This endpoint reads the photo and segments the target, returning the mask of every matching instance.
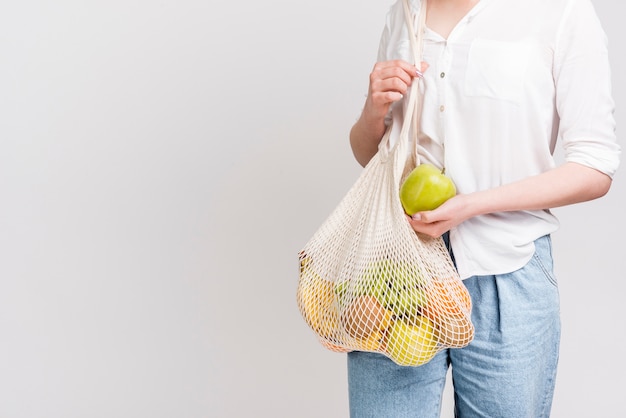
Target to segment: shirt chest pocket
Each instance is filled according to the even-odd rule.
[[[464,86],[465,94],[472,96],[485,97],[515,102],[521,101],[524,85],[524,79],[530,56],[530,45],[518,42],[506,42],[481,39],[476,39],[470,47]]]

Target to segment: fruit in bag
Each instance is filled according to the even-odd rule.
[[[358,339],[367,339],[374,334],[374,337],[379,336],[391,325],[392,313],[384,308],[377,299],[371,296],[359,296],[342,312],[341,319],[344,327],[349,335]]]
[[[333,337],[338,330],[340,325],[339,316],[335,303],[335,295],[333,283],[320,277],[312,268],[308,259],[302,259],[300,268],[302,272],[297,290],[297,299],[299,308],[306,322],[323,337]]]
[[[474,328],[472,323],[468,314],[471,310],[471,301],[470,296],[466,289],[459,283],[452,281],[449,282],[450,287],[439,281],[433,281],[432,285],[429,289],[429,297],[428,304],[421,309],[422,315],[429,318],[435,323],[440,343],[451,348],[459,347],[463,347],[470,343],[474,336]]]
[[[383,259],[372,264],[365,272],[361,279],[360,288],[360,293],[373,297],[377,300],[387,309],[397,316],[416,314],[419,308],[426,305],[427,301],[427,296],[423,284],[423,279],[416,270],[407,264],[397,262],[387,259]]]
[[[387,354],[393,361],[402,366],[418,366],[426,363],[432,359],[438,351],[438,342],[435,327],[432,321],[425,317],[417,317],[410,323],[400,320],[394,322],[389,331],[386,348]]]

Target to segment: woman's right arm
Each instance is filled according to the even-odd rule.
[[[422,67],[418,70],[414,65],[402,60],[386,61],[376,63],[370,75],[368,93],[364,108],[359,118],[350,131],[350,142],[353,153],[360,165],[365,166],[376,153],[380,142],[386,130],[385,118],[389,111],[391,104],[402,99],[415,78],[420,77],[428,65],[422,62]]]

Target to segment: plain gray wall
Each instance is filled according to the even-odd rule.
[[[361,172],[348,149],[347,133],[361,110],[386,11],[393,0],[292,2],[177,0],[42,1],[28,0],[0,3],[0,418],[54,418],[347,417],[345,356],[323,350],[306,326],[296,309],[297,253]],[[619,171],[610,194],[599,201],[557,210],[563,226],[554,236],[557,277],[560,281],[564,332],[553,417],[617,417],[623,415],[624,335],[624,211],[626,170]],[[610,40],[619,134],[626,123],[625,61],[620,44],[626,33],[614,0],[594,0]],[[451,417],[450,391],[447,387],[443,417]]]

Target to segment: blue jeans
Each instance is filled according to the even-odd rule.
[[[464,281],[473,301],[472,320],[475,326],[475,338],[469,346],[459,349],[448,349],[440,352],[427,364],[417,367],[398,366],[384,355],[366,352],[352,352],[348,354],[348,372],[350,416],[354,418],[435,418],[440,416],[442,395],[448,367],[452,367],[456,418],[538,418],[549,417],[554,389],[560,337],[560,321],[558,288],[553,272],[550,236],[545,236],[535,240],[536,252],[526,266],[512,273],[492,276],[474,276]]]

